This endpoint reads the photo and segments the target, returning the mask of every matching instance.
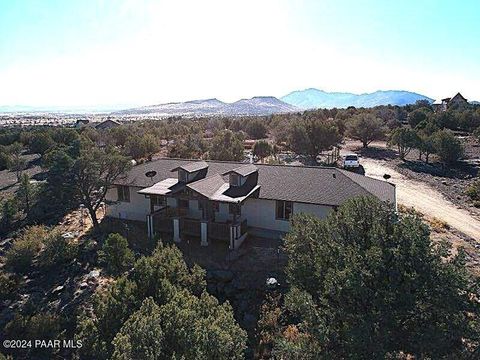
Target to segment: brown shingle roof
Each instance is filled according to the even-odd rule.
[[[222,175],[225,175],[232,172],[236,173],[242,176],[247,176],[259,170],[258,169],[254,164],[245,164],[247,165],[242,165],[236,168],[231,170],[224,174]]]
[[[203,195],[208,198],[212,197],[216,192],[226,185],[226,182],[220,174],[216,174],[206,178],[196,181],[187,185],[187,187]]]
[[[184,170],[190,173],[198,171],[204,169],[208,167],[208,163],[204,161],[192,161],[185,164],[182,164],[172,169],[171,168],[171,172],[176,172],[179,168]]]
[[[384,201],[395,203],[395,186],[390,183],[335,168],[299,166],[254,164],[258,169],[259,198],[338,206],[350,198],[358,196],[369,196],[373,195]],[[192,163],[192,160],[172,159],[159,159],[154,161],[134,166],[125,179],[121,180],[118,184],[126,184],[139,187],[146,187],[151,186],[151,180],[144,175],[148,171],[154,170],[158,173],[152,180],[158,182],[171,176],[171,169]],[[234,162],[208,161],[207,177],[224,174],[239,167],[242,163]]]

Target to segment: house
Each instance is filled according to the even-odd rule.
[[[396,192],[393,184],[336,168],[255,164],[214,161],[198,161],[175,159],[160,159],[132,167],[126,177],[109,189],[106,196],[107,216],[116,218],[146,222],[147,231],[149,236],[168,234],[177,242],[187,237],[196,236],[200,238],[202,246],[212,241],[225,241],[232,250],[238,248],[248,235],[263,237],[280,238],[290,229],[290,220],[294,214],[303,213],[312,214],[324,218],[347,200],[357,196],[373,196],[396,206]]]
[[[88,126],[89,122],[89,120],[87,119],[78,119],[75,124],[74,127],[77,128],[82,128],[86,126]]]
[[[78,119],[74,127],[77,128],[89,127],[94,128],[101,130],[106,129],[110,129],[116,127],[121,126],[121,123],[117,121],[110,119],[105,120],[101,122],[91,122],[87,119]]]
[[[95,124],[95,128],[101,130],[114,128],[122,125],[117,121],[109,119],[106,120],[97,124]]]
[[[447,111],[450,107],[455,106],[455,107],[464,105],[468,104],[468,103],[467,99],[463,97],[460,93],[458,93],[452,98],[445,98],[440,100],[436,100],[432,105],[435,111]]]

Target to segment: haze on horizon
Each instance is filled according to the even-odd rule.
[[[60,106],[143,105],[215,97],[226,102],[263,95],[282,96],[292,91],[313,87],[329,91],[362,93],[380,90],[409,90],[434,98],[450,96],[459,91],[470,100],[480,100],[480,2],[476,0],[457,1],[433,0],[387,2],[380,0],[306,0],[296,1],[280,0],[244,1],[198,0],[121,0],[117,1],[85,0],[56,1],[0,0],[0,105]]]

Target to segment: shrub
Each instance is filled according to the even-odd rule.
[[[123,272],[132,266],[134,259],[134,255],[132,251],[128,248],[128,243],[126,239],[122,236],[116,233],[113,233],[108,236],[99,255],[102,262],[104,262],[106,266],[107,271],[113,275],[117,275]]]
[[[419,144],[418,136],[414,130],[406,128],[398,128],[391,133],[390,144],[392,145],[396,145],[398,150],[399,155],[402,160],[404,160],[411,150],[413,148]]]
[[[18,201],[16,197],[10,197],[3,202],[1,206],[1,225],[3,230],[9,230],[14,222],[18,213]]]
[[[217,299],[205,292],[198,298],[187,291],[174,290],[172,300],[159,307],[151,297],[144,300],[139,310],[132,314],[119,331],[113,341],[114,351],[112,359],[119,360],[136,359],[150,353],[149,359],[163,358],[204,359],[243,359],[243,352],[245,348],[246,334],[235,321],[232,308],[228,302],[220,305]]]
[[[238,161],[242,160],[244,156],[243,151],[243,139],[238,135],[229,130],[222,130],[216,134],[212,140],[211,145],[209,152],[209,158],[211,159],[225,161]]]
[[[246,131],[251,139],[262,139],[266,137],[267,132],[267,128],[264,122],[260,120],[252,120],[248,125],[247,124]]]
[[[434,135],[433,142],[435,152],[440,158],[444,164],[452,164],[459,160],[463,156],[464,152],[464,148],[460,141],[454,136],[452,132],[447,130],[439,131]]]
[[[97,292],[93,300],[93,313],[83,314],[78,324],[76,337],[83,340],[82,354],[86,358],[110,358],[114,349],[112,341],[130,316],[139,309],[142,301],[151,296],[156,304],[160,306],[172,300],[176,290],[184,289],[196,297],[205,291],[206,284],[205,279],[205,271],[197,266],[189,268],[185,262],[179,249],[174,246],[162,246],[160,243],[151,256],[141,258],[136,261],[133,271],[127,276],[120,277],[105,291]],[[198,305],[206,312],[210,312],[210,307]],[[188,331],[187,325],[181,327],[179,331],[183,330]],[[242,329],[236,328],[236,332]],[[163,358],[171,358],[167,356]]]
[[[29,270],[33,260],[40,250],[43,239],[47,236],[47,229],[42,226],[31,226],[33,227],[26,228],[22,234],[15,240],[11,248],[6,252],[6,268],[18,273],[25,273]]]
[[[466,269],[466,254],[461,248],[455,256],[447,242],[432,243],[429,229],[418,217],[410,215],[398,215],[394,208],[372,198],[356,198],[348,201],[323,220],[307,215],[297,215],[292,222],[292,229],[285,239],[285,250],[288,256],[288,264],[285,270],[290,287],[284,303],[285,325],[290,324],[299,329],[284,334],[278,346],[274,345],[275,358],[298,358],[291,353],[302,354],[302,359],[319,358],[303,355],[322,354],[322,358],[387,359],[403,353],[416,358],[446,359],[475,357],[475,347],[480,332],[478,322],[480,314],[477,281]],[[306,343],[297,341],[303,336]],[[469,348],[471,340],[475,345]]]
[[[385,134],[385,129],[383,119],[376,117],[372,114],[358,114],[353,116],[349,123],[347,127],[347,134],[352,138],[361,141],[364,148],[367,148],[372,141],[382,139]]]
[[[433,230],[439,232],[444,232],[449,229],[450,229],[450,225],[446,222],[442,220],[435,217],[433,217],[429,222],[430,225]]]
[[[9,168],[11,160],[9,154],[2,148],[0,151],[0,170],[4,170]]]
[[[413,127],[417,126],[418,124],[427,119],[427,114],[423,111],[419,109],[415,110],[408,115],[408,120],[409,124]]]
[[[11,299],[14,297],[18,284],[17,280],[12,276],[2,272],[1,274],[0,272],[0,301]]]
[[[477,180],[474,182],[469,186],[468,187],[465,192],[467,196],[469,196],[472,201],[480,201],[480,180]]]
[[[61,335],[62,324],[60,318],[54,314],[46,313],[39,313],[32,315],[28,315],[16,313],[14,317],[5,327],[4,332],[7,339],[21,339],[34,341],[37,340],[42,340],[59,339]],[[51,359],[53,354],[53,353],[58,350],[50,348],[36,348],[32,346],[31,348],[26,348],[18,351],[15,356],[24,359]]]
[[[73,259],[77,254],[78,248],[76,244],[71,241],[64,238],[58,230],[52,230],[46,237],[44,241],[44,247],[39,256],[38,262],[41,267],[46,268],[50,268],[58,266],[66,263]]]
[[[273,149],[271,145],[267,142],[262,140],[263,141],[260,141],[256,142],[253,148],[253,154],[259,158],[262,159],[271,155],[273,151]]]

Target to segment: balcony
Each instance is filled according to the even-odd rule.
[[[149,236],[152,237],[158,234],[173,234],[174,241],[181,241],[180,239],[187,237],[197,237],[201,238],[202,244],[208,244],[209,241],[214,240],[228,242],[231,248],[236,248],[242,243],[246,236],[248,229],[246,219],[239,223],[209,221],[185,217],[187,213],[186,209],[165,207],[147,216],[147,221]]]

